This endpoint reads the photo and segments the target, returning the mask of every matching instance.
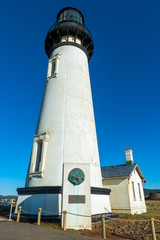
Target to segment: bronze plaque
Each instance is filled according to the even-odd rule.
[[[74,185],[74,186],[77,185],[81,184],[85,179],[85,177],[84,173],[81,169],[77,168],[75,168],[71,170],[68,176],[68,181]]]
[[[84,204],[85,202],[85,195],[69,195],[68,198],[68,203],[77,204]]]

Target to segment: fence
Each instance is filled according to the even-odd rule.
[[[46,213],[47,214],[56,215],[58,214],[56,213],[51,212],[47,212],[43,210],[41,209],[43,208],[39,208],[39,209],[34,211],[28,212],[24,210],[23,210],[21,206],[18,207],[17,222],[19,222],[20,218],[21,212],[28,213],[34,213],[38,211],[37,220],[37,225],[40,225],[41,221],[41,216],[42,212]],[[152,238],[153,240],[157,240],[156,238],[155,225],[155,221],[160,222],[160,220],[152,218],[148,220],[130,220],[128,221],[132,221],[136,222],[138,221],[145,222],[150,222],[152,233]],[[88,217],[90,218],[93,216],[82,215],[69,212],[65,211],[58,213],[59,214],[63,214],[63,230],[66,231],[67,218],[67,214],[84,217]],[[101,217],[102,236],[103,239],[106,239],[106,217],[107,216],[103,215]],[[123,221],[122,219],[119,221]],[[124,221],[126,221],[125,219]]]
[[[16,202],[4,201],[0,201],[0,205],[6,205],[7,208],[10,204],[9,220],[10,221],[11,221],[12,211],[14,206],[15,207],[16,206]]]
[[[10,205],[12,204],[12,206],[16,206],[16,202],[4,201],[0,201],[0,205],[7,205],[5,206]]]
[[[17,218],[16,221],[19,222],[20,220],[21,212],[28,213],[33,213],[38,212],[37,217],[37,225],[40,225],[41,223],[41,218],[42,212],[47,214],[50,215],[58,215],[56,214],[62,215],[63,213],[63,230],[66,231],[67,219],[67,214],[74,215],[78,217],[86,217],[91,218],[92,216],[83,215],[81,214],[77,214],[65,211],[59,213],[47,212],[45,211],[40,208],[36,210],[30,212],[24,211],[20,205],[18,208]],[[152,219],[144,220],[134,220],[128,219],[130,220],[116,219],[122,222],[128,222],[126,221],[133,222],[144,222],[149,223],[151,227],[152,237],[153,240],[157,240],[155,228],[155,224],[156,222],[160,224],[160,220],[158,219],[150,218]],[[106,221],[106,217],[107,216],[103,215],[101,217],[102,236],[103,239],[106,239]],[[0,204],[3,204],[10,205],[9,222],[11,219],[13,207],[17,206],[16,205],[16,203],[12,202],[0,201]],[[109,217],[108,219],[110,219]]]

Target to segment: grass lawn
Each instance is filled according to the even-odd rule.
[[[59,230],[63,230],[62,229],[59,223],[53,223],[41,222],[41,226],[55,229]],[[81,233],[79,231],[72,229],[68,229],[65,231],[75,233]]]
[[[147,212],[143,214],[137,215],[139,214],[130,215],[132,214],[119,214],[119,218],[122,219],[138,219],[136,220],[145,219],[149,219],[151,218],[160,219],[160,201],[154,200],[149,200],[147,201],[146,202]]]

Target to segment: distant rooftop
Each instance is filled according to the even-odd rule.
[[[130,176],[130,175],[135,167],[136,167],[137,164],[135,163],[132,164],[134,165],[127,165],[125,164],[121,165],[109,166],[105,167],[101,167],[102,175],[103,178],[120,177],[126,177]]]
[[[104,178],[125,177],[129,177],[134,169],[138,169],[137,170],[141,178],[145,183],[146,181],[140,169],[136,163],[131,164],[133,165],[126,165],[126,164],[111,166],[101,167],[102,177]]]

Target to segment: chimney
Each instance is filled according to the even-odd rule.
[[[131,165],[135,162],[133,160],[132,149],[128,148],[125,148],[127,149],[123,149],[125,150],[126,160],[126,165]]]

